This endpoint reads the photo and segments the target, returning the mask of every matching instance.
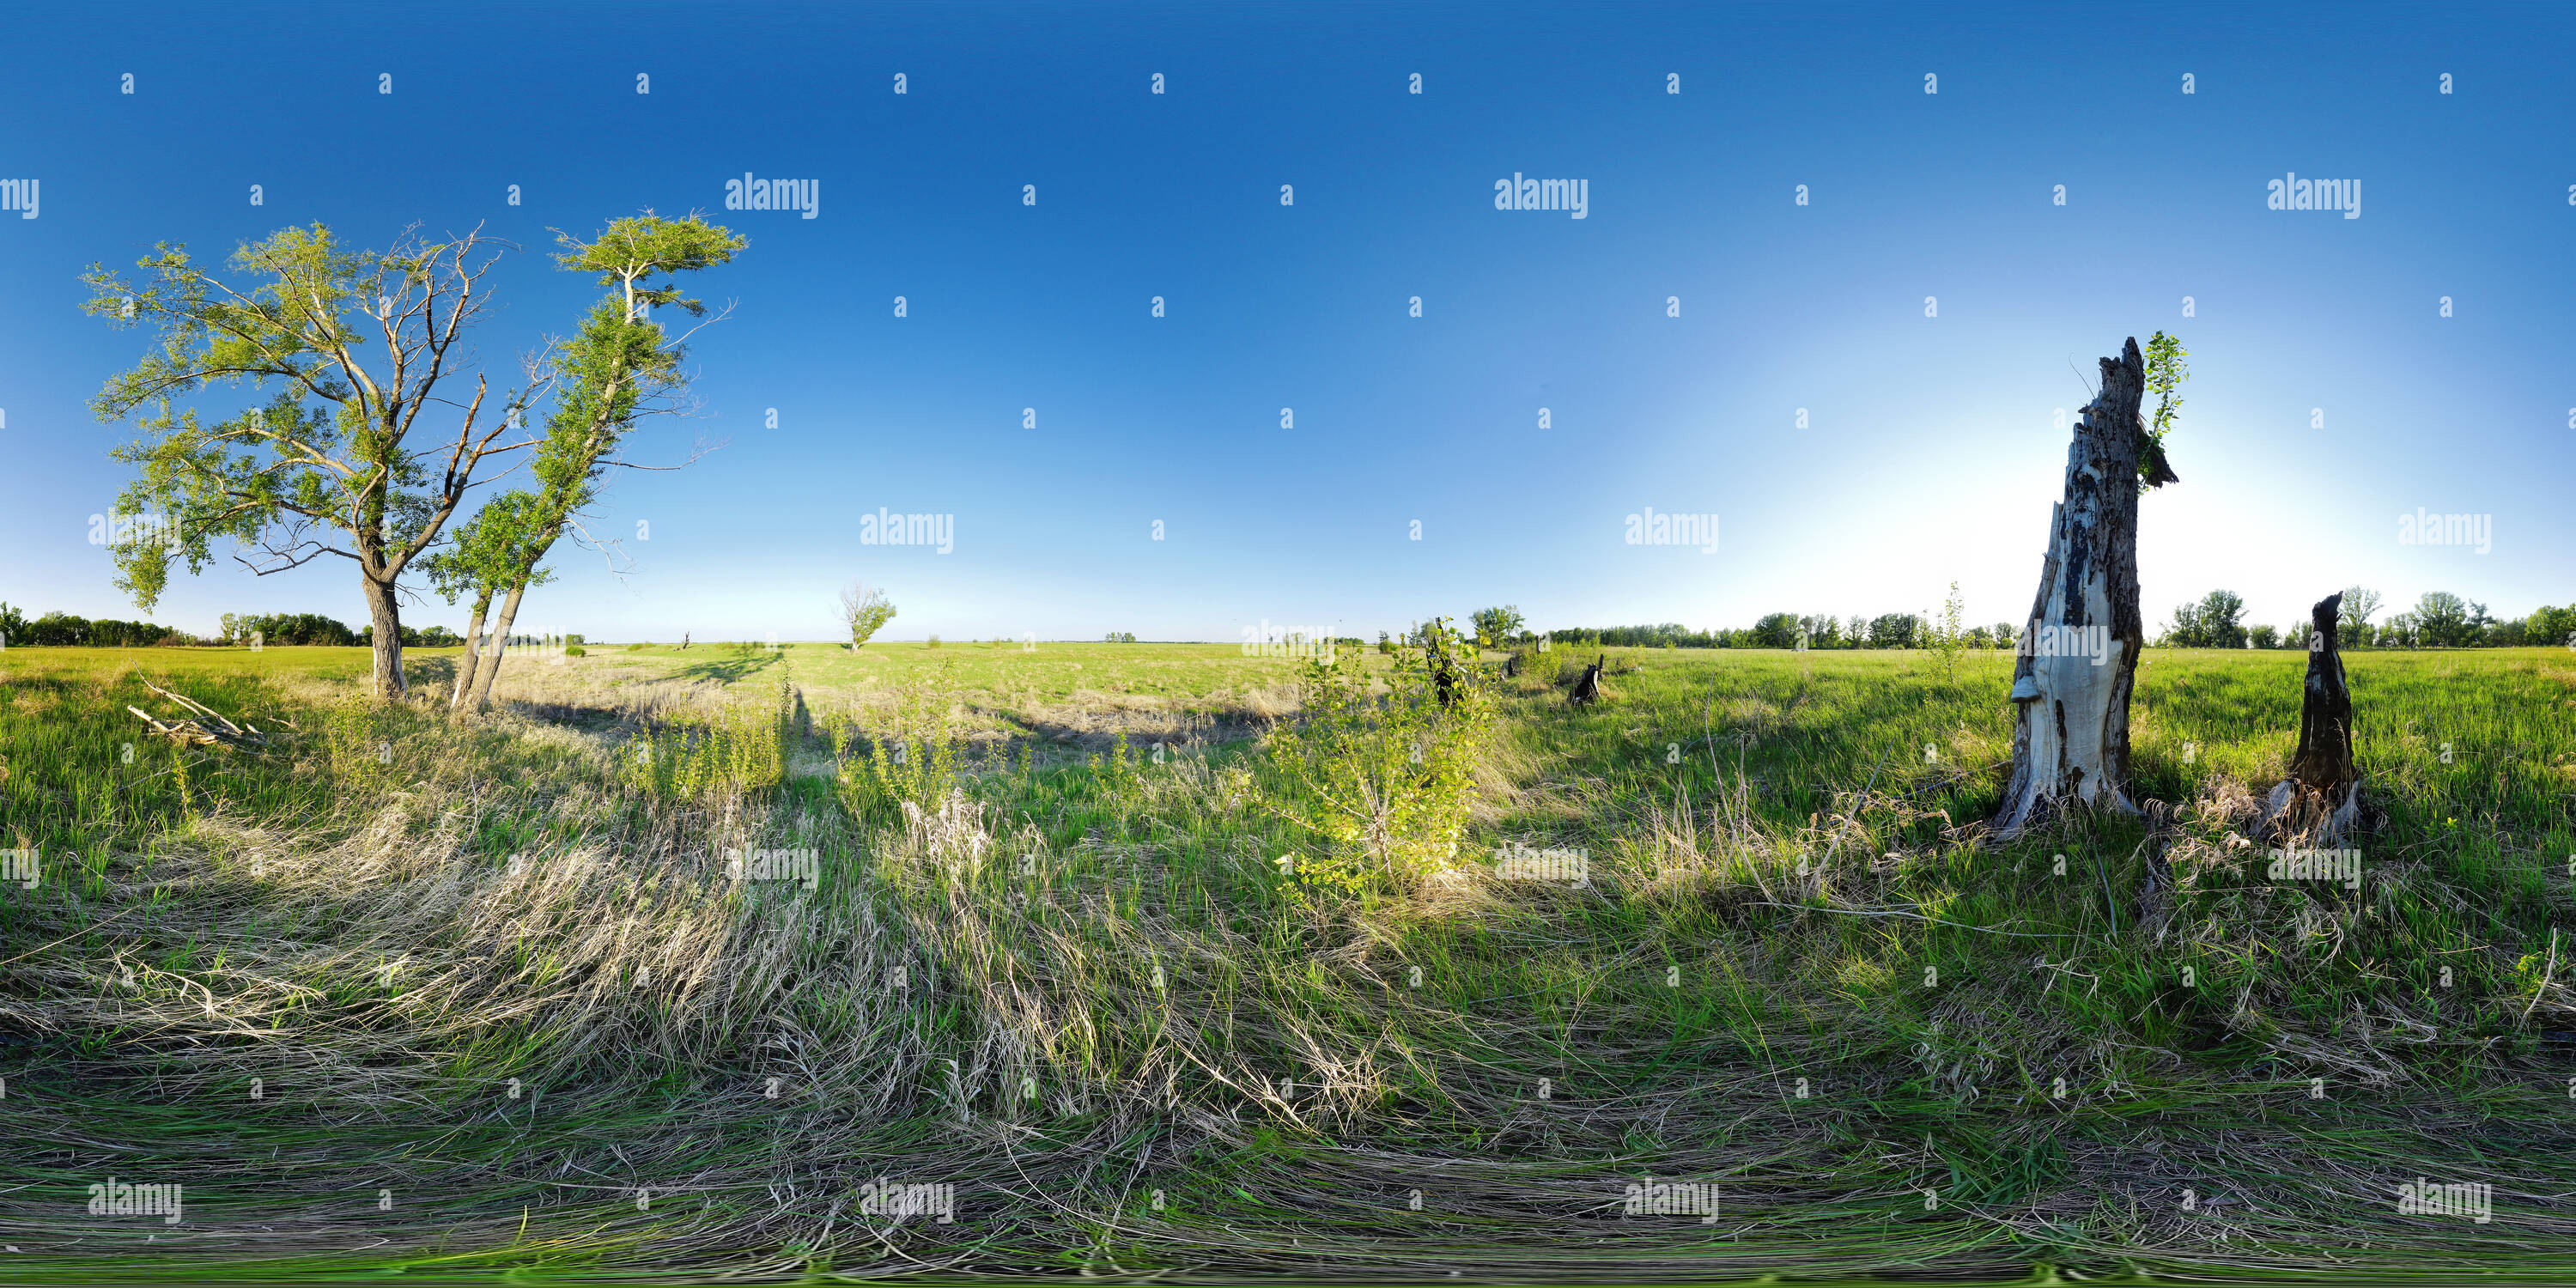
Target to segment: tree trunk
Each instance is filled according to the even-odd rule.
[[[2339,593],[2317,603],[2312,609],[2312,632],[2303,696],[2299,744],[2289,763],[2289,776],[2273,789],[2256,832],[2264,838],[2339,843],[2360,821],[2359,775],[2352,752],[2352,701],[2338,646]]]
[[[451,710],[460,707],[473,686],[477,665],[482,647],[482,632],[492,595],[488,588],[477,593],[466,638],[466,646],[459,660],[450,702]]]
[[[1992,825],[1996,839],[2008,839],[2067,804],[2079,803],[2137,812],[2127,793],[2130,753],[2128,710],[2143,633],[2136,570],[2136,526],[2140,456],[2145,443],[2138,411],[2144,388],[2144,362],[2132,337],[2119,359],[2101,358],[2102,391],[2079,419],[2069,453],[2062,501],[2056,506],[2038,590],[2017,663],[2012,697],[2018,708],[2012,775]]]
[[[399,701],[407,695],[402,665],[399,617],[394,587],[390,581],[380,582],[362,574],[362,590],[368,604],[372,629],[373,670],[372,681],[374,695],[383,702]]]
[[[525,589],[525,582],[521,581],[512,587],[504,602],[494,633],[489,661],[478,668],[475,690],[468,709],[478,714],[486,708],[491,687],[500,669],[517,611]]]

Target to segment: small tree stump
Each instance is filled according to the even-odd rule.
[[[2340,593],[2312,606],[2312,633],[2303,694],[2299,743],[2289,763],[2289,776],[2272,790],[2256,834],[2266,840],[2302,840],[2332,844],[2354,834],[2361,824],[2360,777],[2352,752],[2352,700],[2337,642]]]
[[[1587,666],[1569,694],[1570,705],[1587,706],[1596,703],[1601,696],[1600,681],[1606,662],[1606,652],[1595,663]]]

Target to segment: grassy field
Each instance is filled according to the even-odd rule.
[[[1709,1278],[1751,1274],[2021,1276],[2033,1267],[2272,1275],[2318,1265],[2448,1281],[2470,1266],[2564,1274],[2576,1256],[2576,996],[2576,653],[2516,650],[2351,654],[2360,759],[2384,815],[2351,882],[2267,877],[2267,853],[2237,836],[2294,745],[2303,654],[2150,650],[2136,686],[2136,784],[2150,817],[2079,817],[2005,847],[1979,835],[2011,750],[2008,656],[1617,650],[1601,707],[1567,707],[1551,663],[1499,680],[1460,848],[1447,866],[1329,887],[1305,784],[1273,753],[1315,705],[1297,664],[1220,645],[795,645],[779,651],[704,644],[513,659],[487,722],[365,702],[362,650],[11,650],[0,654],[0,843],[39,855],[39,884],[0,886],[1,1277],[349,1272],[706,1277],[1300,1272],[1344,1279]],[[150,740],[126,705],[167,713],[136,672],[278,736],[265,757]],[[88,1214],[88,1185],[184,1184],[184,1220]],[[2399,1185],[2490,1184],[2493,1220],[2400,1212]],[[1714,1211],[1632,1215],[1624,1196],[1645,1181],[1710,1184]],[[946,1186],[952,1221],[877,1211],[878,1184]],[[415,686],[441,692],[454,654],[413,652]],[[1505,846],[1551,855],[1544,880],[1498,868]]]

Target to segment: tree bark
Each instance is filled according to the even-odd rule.
[[[2008,839],[2069,804],[2138,811],[2127,793],[2130,763],[2129,706],[2143,634],[2136,570],[2136,526],[2140,457],[2146,441],[2138,412],[2144,388],[2144,362],[2133,337],[2117,359],[2100,358],[2101,392],[2080,417],[2069,451],[2063,498],[2055,508],[2040,582],[2017,662],[2012,696],[2018,708],[2012,774],[1992,826],[1997,839]]]
[[[362,575],[362,590],[369,608],[372,631],[373,671],[372,682],[373,692],[380,701],[398,701],[407,695],[401,656],[402,647],[398,609],[392,580],[380,581]]]
[[[450,707],[455,709],[461,706],[467,693],[472,690],[482,644],[482,632],[492,595],[491,590],[487,588],[477,593],[466,638],[466,646],[459,660],[455,681],[451,694]]]
[[[488,664],[478,667],[475,691],[468,710],[479,714],[486,708],[491,687],[500,669],[515,618],[527,583],[522,580],[513,586],[506,598],[496,625]]]

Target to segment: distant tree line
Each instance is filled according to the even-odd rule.
[[[337,620],[317,614],[224,615],[219,622],[222,641],[245,644],[256,634],[263,644],[291,645],[356,646],[360,639],[359,634]]]
[[[21,610],[0,601],[0,641],[11,646],[82,646],[117,647],[188,646],[205,642],[185,632],[151,623],[110,619],[93,620],[61,612],[50,612],[30,622]]]
[[[2372,622],[2384,602],[2376,591],[2355,585],[2342,592],[2336,644],[2339,649],[2576,645],[2576,604],[2555,608],[2543,605],[2522,618],[2498,619],[2485,606],[2444,590],[2423,593],[2412,610],[2395,613],[2382,621]],[[2170,647],[2307,649],[2314,627],[2304,620],[2286,628],[2243,623],[2243,598],[2228,590],[2214,590],[2195,602],[2180,606],[2157,644]]]
[[[372,644],[372,626],[354,630],[333,618],[313,613],[222,615],[216,636],[204,636],[147,622],[87,618],[55,611],[30,621],[14,606],[0,601],[0,641],[10,646],[164,647],[248,646],[255,634],[263,646],[276,645],[359,647]],[[444,626],[422,628],[400,627],[403,646],[437,648],[461,645],[462,638]],[[538,644],[539,636],[515,637],[511,643]],[[581,635],[566,635],[562,640],[575,646],[584,642]]]
[[[1807,649],[2013,649],[2019,641],[2020,627],[2005,621],[1986,626],[1958,626],[1954,605],[1939,622],[1922,613],[1844,616],[1768,613],[1750,627],[1694,630],[1679,624],[1560,628],[1543,633],[1554,644],[1572,647],[1718,648],[1794,649],[1803,641]],[[2344,592],[2338,638],[2340,648],[2576,646],[2576,604],[2561,608],[2544,606],[2519,619],[2497,619],[2483,606],[2448,592],[2428,592],[2408,611],[2374,622],[2382,597],[2367,588],[2351,587]],[[2220,589],[2181,607],[2156,644],[2169,647],[2306,648],[2313,626],[2303,621],[2286,628],[2244,623],[2242,597]],[[1496,648],[1539,641],[1542,633],[1529,629],[1517,607],[1503,606],[1471,614],[1480,643]],[[1420,644],[1419,628],[1404,635],[1405,643]]]
[[[1942,631],[1922,614],[1902,613],[1847,617],[1776,612],[1764,616],[1751,627],[1694,630],[1675,623],[1633,626],[1560,628],[1546,633],[1555,644],[1585,647],[1744,648],[1794,649],[1803,633],[1808,650],[1875,649],[1924,649],[1937,647]],[[1956,635],[1958,647],[1992,649],[2012,647],[2018,632],[2008,623],[1960,628]],[[1536,633],[1524,630],[1500,643],[1536,641]]]

